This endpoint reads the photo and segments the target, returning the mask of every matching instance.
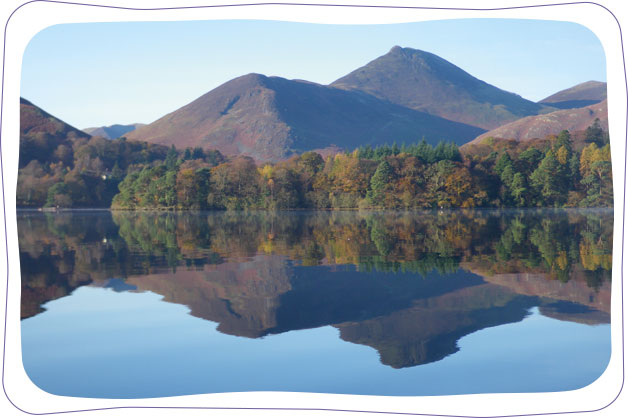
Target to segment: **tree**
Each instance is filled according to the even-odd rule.
[[[166,155],[165,163],[167,170],[175,170],[177,165],[178,154],[173,144]]]
[[[602,128],[601,123],[599,118],[596,118],[592,125],[587,128],[585,132],[585,142],[595,143],[595,144],[600,147],[610,142],[609,141],[608,133]]]
[[[317,153],[312,151],[308,151],[301,155],[298,161],[298,164],[303,167],[305,172],[311,176],[312,176],[321,171],[324,165],[324,161],[322,157]]]
[[[515,205],[519,207],[527,206],[528,196],[528,189],[526,180],[525,176],[521,173],[515,173],[511,184],[510,191],[512,196],[514,200]]]
[[[207,168],[197,169],[188,168],[180,170],[176,175],[176,186],[172,188],[176,191],[176,203],[179,208],[188,209],[204,209],[207,205],[207,196],[210,179],[210,172]],[[174,205],[174,202],[166,202],[170,205]]]
[[[476,205],[472,197],[473,193],[472,192],[473,187],[472,182],[473,180],[468,169],[465,167],[456,167],[447,177],[445,181],[444,187],[449,197],[449,200],[454,207],[472,207]]]
[[[583,206],[612,206],[613,199],[612,192],[612,168],[609,143],[600,149],[593,142],[582,151],[580,168],[582,177],[581,183],[584,187],[587,196],[583,202]]]
[[[207,199],[209,207],[219,209],[243,209],[256,207],[260,205],[260,175],[254,162],[250,157],[244,157],[240,156],[232,160],[217,166],[211,169],[209,192]]]
[[[510,156],[507,152],[503,152],[496,161],[494,169],[495,173],[500,176],[505,168],[509,165],[512,169],[513,162]]]
[[[55,184],[49,189],[45,205],[47,207],[63,207],[67,208],[72,206],[72,200],[69,194],[68,189],[66,184],[62,182]]]
[[[558,148],[565,147],[570,153],[572,150],[572,144],[571,135],[568,130],[563,130],[558,134],[554,147],[556,149],[560,149]]]
[[[550,149],[535,171],[530,176],[531,183],[538,195],[537,205],[557,206],[566,200],[566,191],[562,189],[560,170],[560,165],[555,155],[554,151]]]
[[[393,173],[391,166],[385,159],[378,166],[370,181],[370,187],[367,194],[367,199],[369,203],[375,206],[383,206],[384,204],[385,192],[392,179]]]
[[[536,169],[538,165],[544,157],[544,154],[539,150],[533,147],[529,147],[518,155],[515,164],[516,171],[528,176]]]

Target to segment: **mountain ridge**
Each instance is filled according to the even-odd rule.
[[[150,124],[128,133],[127,138],[180,147],[193,147],[214,148],[226,154],[241,154],[250,156],[259,161],[277,161],[305,151],[336,146],[345,149],[352,149],[364,145],[376,145],[398,141],[418,141],[424,136],[428,142],[436,143],[441,140],[452,140],[459,145],[482,133],[483,129],[451,121],[401,106],[360,91],[349,91],[319,84],[251,73],[231,80],[206,93],[190,103]]]
[[[111,139],[125,135],[128,139],[181,148],[194,147],[218,150],[224,154],[250,156],[258,162],[276,162],[307,151],[314,151],[327,155],[362,147],[398,143],[413,143],[423,139],[433,145],[441,141],[449,141],[461,145],[489,136],[506,137],[525,140],[564,129],[584,129],[580,125],[592,123],[590,116],[595,114],[607,128],[606,109],[590,110],[590,115],[576,109],[569,113],[557,113],[559,106],[578,107],[606,96],[606,83],[590,81],[560,91],[536,103],[486,83],[437,55],[416,49],[395,46],[390,51],[328,85],[302,80],[289,80],[281,77],[250,73],[230,80],[149,124],[113,125],[107,127],[87,128],[83,132],[51,116],[23,99],[20,106],[28,106],[21,128],[46,136],[47,142],[55,138],[61,141],[68,135],[75,138],[88,138],[93,135]],[[481,126],[496,126],[491,132]]]
[[[490,137],[508,139],[514,139],[518,141],[526,141],[538,138],[543,138],[549,135],[556,134],[563,130],[567,130],[571,132],[581,131],[587,129],[596,119],[600,119],[600,124],[603,129],[608,132],[608,120],[607,99],[603,101],[581,108],[558,110],[554,112],[542,115],[526,117],[482,134],[467,144],[476,144],[481,142],[486,138]]]
[[[81,129],[90,135],[94,136],[98,136],[109,139],[115,139],[120,137],[127,133],[145,125],[146,124],[140,123],[136,123],[132,124],[115,124],[107,126],[93,127]]]
[[[387,53],[331,83],[331,86],[349,90],[361,90],[398,104],[455,121],[480,127],[488,130],[525,116],[542,113],[548,110],[546,106],[527,100],[516,94],[498,88],[478,79],[450,62],[434,54],[417,49],[395,46]]]
[[[584,107],[601,102],[607,98],[607,83],[590,80],[557,92],[541,100],[538,103],[552,106],[561,109],[579,108]]]
[[[47,134],[53,136],[68,136],[88,138],[92,136],[52,115],[23,97],[20,97],[20,136],[34,137],[38,134]]]

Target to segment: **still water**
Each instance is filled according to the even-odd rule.
[[[377,395],[442,395],[472,393],[565,391],[592,384],[604,371],[610,358],[610,315],[612,212],[600,210],[538,211],[167,213],[101,212],[17,213],[22,277],[22,343],[24,368],[34,384],[55,395],[108,398],[136,398],[237,391],[289,391]]]

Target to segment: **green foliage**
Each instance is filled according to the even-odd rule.
[[[595,206],[604,204],[604,202],[613,202],[612,189],[612,169],[610,151],[610,145],[608,144],[600,148],[594,143],[592,143],[584,149],[580,161],[580,170],[582,177],[581,183],[583,187],[586,197],[581,203],[582,206]]]
[[[261,208],[261,178],[254,161],[248,157],[238,157],[230,161],[219,165],[211,170],[211,179],[207,201],[209,208],[216,209],[222,209],[237,210],[257,208]]]
[[[434,147],[423,141],[413,145],[365,147],[324,159],[317,153],[311,151],[287,161],[258,167],[250,157],[223,158],[220,153],[199,148],[180,150],[123,140],[81,139],[58,145],[49,157],[36,150],[49,150],[51,145],[43,138],[39,149],[30,142],[31,154],[37,156],[19,169],[17,202],[21,206],[58,206],[79,207],[110,206],[122,209],[155,208],[177,210],[221,209],[226,210],[308,208],[375,208],[408,209],[421,208],[611,206],[612,202],[612,175],[609,143],[600,147],[594,140],[581,151],[574,150],[570,133],[563,130],[558,136],[547,139],[542,152],[532,144],[462,157],[456,145],[442,142]],[[591,138],[599,136],[599,126],[590,127]]]
[[[118,197],[114,206],[128,208],[165,206],[163,207],[176,207],[176,173],[186,154],[190,157],[188,163],[211,167],[223,161],[222,155],[216,151],[204,151],[200,148],[182,152],[175,149],[136,141],[128,141],[124,138],[109,140],[100,137],[57,140],[45,135],[38,137],[21,137],[20,167],[18,174],[18,189],[17,198],[18,206],[37,207],[46,206],[80,207],[110,207],[116,194],[120,192],[122,196]],[[132,183],[138,180],[133,174],[143,172],[142,187],[148,188],[139,192],[143,197],[136,196],[137,184],[129,189]],[[164,165],[170,174],[158,170],[148,173],[149,169]],[[161,176],[165,177],[159,181],[147,181],[148,176]],[[53,189],[53,195],[49,196],[51,187],[56,184],[65,184]],[[64,193],[57,193],[60,187],[64,189]],[[163,196],[155,197],[163,191]],[[54,195],[58,195],[55,201]]]
[[[170,149],[169,149],[165,159],[165,164],[168,171],[171,171],[176,170],[178,161],[178,154],[173,144]]]
[[[594,122],[591,126],[586,129],[585,134],[585,141],[591,143],[595,143],[599,148],[609,143],[609,139],[608,132],[601,127],[600,121],[597,117]]]
[[[403,154],[414,156],[426,163],[435,163],[444,160],[461,161],[461,155],[457,146],[455,143],[449,143],[441,142],[434,147],[423,140],[417,144],[409,145],[404,144],[401,148],[395,143],[391,146],[387,145],[383,145],[373,148],[369,146],[363,146],[357,149],[357,157],[363,159],[370,159],[379,161],[387,157]]]
[[[378,166],[370,181],[370,188],[367,194],[367,199],[373,206],[381,206],[384,204],[385,192],[393,178],[393,172],[389,163],[384,159]]]
[[[62,207],[66,208],[72,206],[72,200],[69,194],[68,187],[65,183],[61,182],[53,185],[48,191],[45,207]]]
[[[200,177],[176,163],[170,171],[165,164],[159,171],[151,171],[131,180],[141,192],[135,203],[124,203],[123,207],[171,207],[179,209],[204,208],[237,210],[252,209],[327,208],[389,208],[393,209],[436,208],[563,206],[608,206],[612,200],[612,187],[609,149],[598,147],[593,143],[579,153],[573,150],[570,132],[562,131],[542,152],[533,146],[514,152],[492,152],[482,158],[473,156],[462,159],[456,146],[443,143],[433,147],[423,141],[415,145],[362,147],[351,153],[338,154],[325,160],[317,153],[309,152],[287,161],[258,167],[250,158],[238,157],[206,169],[208,174]],[[176,200],[155,201],[158,189],[168,193],[170,186],[163,188],[158,178],[177,169]],[[121,192],[115,203],[129,202],[129,183],[121,183]],[[174,153],[171,148],[169,161],[174,161]],[[191,150],[186,153],[190,158],[193,154]],[[146,175],[153,180],[146,183]]]
[[[513,164],[512,160],[510,156],[507,152],[503,152],[500,156],[496,161],[494,169],[495,173],[501,176],[503,171],[507,167],[513,168]]]

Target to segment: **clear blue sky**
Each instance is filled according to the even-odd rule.
[[[65,24],[49,27],[36,35],[25,50],[22,70],[21,95],[50,113],[78,128],[139,122],[148,123],[188,103],[210,90],[235,77],[253,72],[327,84],[389,51],[395,45],[423,50],[439,55],[478,78],[505,90],[514,92],[535,102],[560,90],[588,80],[606,81],[606,63],[603,49],[597,37],[585,27],[573,23],[533,20],[463,19],[387,25],[332,25],[263,21],[215,21]]]

